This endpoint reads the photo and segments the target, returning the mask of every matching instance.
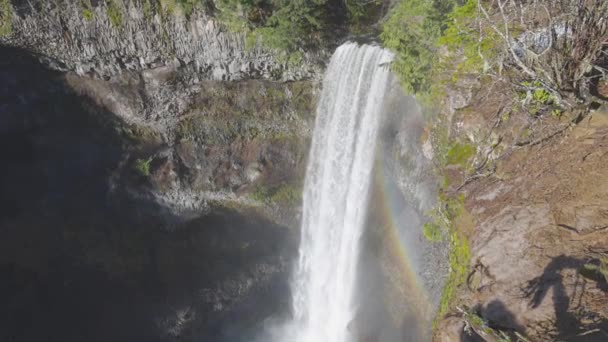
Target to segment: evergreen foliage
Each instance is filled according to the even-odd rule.
[[[379,18],[383,0],[141,0],[145,19],[149,20],[156,14],[160,14],[162,18],[172,15],[184,15],[187,19],[193,14],[196,8],[202,9],[206,14],[214,16],[220,24],[230,31],[247,33],[247,46],[253,47],[259,44],[283,53],[287,63],[294,64],[300,63],[303,56],[301,51],[324,47],[331,38],[335,38],[335,27],[341,27],[345,24],[351,24],[351,29],[356,26],[363,27]],[[121,0],[105,0],[108,18],[114,27],[119,27],[123,24],[124,16]],[[94,8],[90,0],[79,0],[82,16],[90,22],[94,17]],[[10,4],[10,0],[0,0],[0,12],[4,3]]]
[[[348,19],[353,30],[357,32],[363,31],[378,20],[382,14],[381,12],[383,1],[381,0],[344,0],[344,4],[346,8]]]
[[[410,1],[401,1],[393,10],[381,33],[381,38],[385,46],[395,52],[396,58],[392,65],[393,69],[399,77],[405,90],[410,93],[420,95],[428,95],[444,85],[446,81],[456,81],[461,74],[474,72],[479,74],[492,66],[488,63],[496,57],[498,45],[495,32],[486,27],[480,27],[477,21],[478,15],[477,8],[478,0],[414,0]],[[444,75],[448,69],[452,73],[451,79]]]
[[[316,0],[312,2],[306,1],[294,1],[282,6],[269,17],[264,26],[256,29],[254,33],[260,37],[263,44],[276,49],[289,52],[295,51],[299,48],[322,43],[322,33],[325,28],[325,24],[322,18],[324,14],[323,7],[325,0]]]
[[[405,90],[414,94],[426,92],[431,88],[430,76],[437,58],[438,50],[437,41],[445,29],[448,16],[455,5],[455,0],[414,0],[410,1],[401,1],[393,10],[388,20],[384,25],[380,37],[386,47],[395,52],[396,56],[392,65],[393,69],[399,77]]]
[[[201,3],[201,1],[199,0],[180,0],[180,4],[183,10],[184,15],[188,18],[192,15],[193,12],[195,7]]]
[[[232,31],[249,32],[248,44],[252,46],[259,42],[271,48],[289,53],[295,52],[302,48],[316,47],[324,43],[324,36],[327,32],[327,17],[329,0],[220,0],[216,2],[219,20]]]
[[[413,94],[432,95],[450,79],[445,74],[454,75],[450,81],[454,82],[463,74],[488,74],[500,77],[508,70],[509,77],[531,82],[540,81],[561,109],[576,107],[576,103],[589,103],[597,100],[592,90],[599,73],[605,75],[607,66],[605,41],[608,37],[608,28],[605,24],[605,15],[608,11],[608,1],[554,1],[544,0],[530,4],[525,2],[505,1],[499,3],[475,0],[402,0],[395,7],[384,26],[381,36],[385,46],[395,52],[396,58],[392,65],[395,72],[399,75],[405,90]],[[561,18],[559,22],[552,18]]]
[[[468,0],[461,6],[456,6],[448,16],[448,20],[444,30],[438,41],[439,46],[446,46],[452,54],[453,53],[460,51],[465,60],[458,64],[457,73],[480,72],[491,66],[485,64],[490,60],[495,57],[497,46],[497,38],[495,32],[487,28],[481,28],[475,23],[478,11],[477,6],[477,0]],[[483,32],[478,31],[481,29]]]
[[[317,48],[325,45],[332,33],[332,27],[341,23],[345,20],[353,27],[361,27],[368,24],[367,19],[378,16],[383,0],[219,0],[215,2],[217,16],[226,27],[233,31],[249,33],[248,44],[251,47],[259,43],[265,46],[287,53],[288,61],[296,64],[299,60],[298,52],[304,49]]]

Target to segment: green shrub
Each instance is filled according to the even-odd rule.
[[[318,3],[305,1],[292,1],[278,9],[268,18],[264,26],[255,30],[260,37],[263,44],[274,49],[289,52],[297,51],[301,47],[309,47],[323,43],[321,35],[325,27],[323,19],[324,6],[325,0]]]
[[[181,4],[183,11],[184,15],[188,18],[192,15],[193,12],[195,7],[200,3],[200,0],[181,0]]]
[[[456,231],[452,231],[450,235],[450,248],[449,259],[450,271],[442,292],[439,309],[434,324],[435,327],[437,320],[444,317],[450,309],[457,289],[466,282],[467,275],[470,261],[470,251],[467,239]]]
[[[554,109],[551,111],[551,115],[554,117],[559,118],[562,116],[563,112],[563,110],[559,109]]]
[[[151,157],[147,159],[142,159],[138,158],[135,162],[135,169],[138,173],[140,175],[146,177],[150,176],[151,172],[150,171],[150,167],[152,159]]]
[[[190,17],[194,11],[196,7],[203,7],[208,8],[213,6],[213,2],[210,0],[160,0],[160,7],[166,16],[166,14],[172,15],[178,12],[182,13],[186,18]],[[144,5],[144,15],[146,18],[150,18],[154,12],[152,4],[153,0],[144,0],[143,7]],[[224,0],[220,0],[217,2],[221,2]]]
[[[160,3],[161,7],[166,14],[170,14],[171,15],[175,13],[178,8],[179,4],[176,0],[160,0]]]
[[[423,225],[423,234],[425,238],[429,241],[434,242],[438,242],[443,240],[443,236],[442,227],[438,224],[435,222],[428,222]]]
[[[465,307],[465,310],[459,308],[462,314],[462,317],[465,322],[465,332],[469,334],[476,333],[480,336],[483,336],[483,340],[487,341],[504,342],[528,342],[527,339],[517,332],[512,332],[515,336],[516,340],[514,340],[504,331],[497,328],[496,329],[491,327],[488,321],[473,311]]]
[[[220,22],[232,32],[248,32],[247,45],[251,47],[258,43],[275,50],[286,53],[287,56],[304,48],[317,48],[325,44],[326,40],[329,8],[330,1],[326,0],[242,0],[219,0],[215,2],[217,9],[217,16]]]
[[[111,24],[116,28],[118,28],[122,26],[123,22],[123,15],[122,10],[118,3],[118,1],[122,1],[120,0],[110,0],[107,4],[107,14]]]
[[[268,202],[271,195],[270,194],[270,190],[269,188],[264,186],[258,185],[253,190],[250,194],[251,198],[259,202]]]
[[[81,12],[86,21],[92,21],[94,17],[94,13],[92,4],[91,4],[90,0],[80,0],[80,6]]]
[[[248,9],[248,5],[243,5],[240,1],[230,0],[219,0],[216,2],[217,12],[217,16],[219,20],[229,31],[236,32],[246,32],[251,30],[250,24],[245,15]]]
[[[413,94],[423,93],[430,90],[433,68],[437,60],[438,50],[437,41],[444,29],[447,17],[456,2],[452,0],[403,0],[395,6],[388,19],[383,26],[380,37],[385,47],[395,52],[395,59],[392,65],[394,72],[398,75],[405,90]]]
[[[271,201],[275,203],[279,203],[287,205],[294,205],[299,203],[302,199],[302,189],[298,187],[291,185],[285,185],[280,187],[274,193],[271,197]]]
[[[464,206],[464,196],[461,196],[455,199],[448,198],[443,191],[440,190],[436,207],[426,213],[426,214],[431,220],[423,225],[423,234],[428,241],[435,242],[443,241],[443,240],[446,235],[451,234],[453,221],[462,214]]]
[[[382,13],[381,12],[383,1],[379,0],[345,0],[344,4],[347,10],[348,20],[352,30],[356,33],[362,33],[369,29],[379,18]]]
[[[467,0],[463,2],[454,0],[401,0],[391,13],[383,28],[380,37],[385,47],[395,52],[396,57],[391,66],[400,79],[404,90],[410,93],[426,97],[431,101],[442,94],[433,95],[433,91],[442,93],[443,83],[450,80],[449,74],[453,83],[462,73],[480,72],[489,67],[497,54],[498,40],[494,31],[487,28],[480,29],[477,20],[477,0]],[[449,54],[442,53],[446,48]]]
[[[291,184],[282,184],[277,186],[271,187],[260,185],[256,186],[250,195],[255,201],[271,204],[279,204],[291,206],[300,203],[302,199],[302,188]]]
[[[150,2],[150,0],[145,0],[143,4],[143,8],[144,18],[148,20],[152,18],[153,14],[153,11],[152,6]]]
[[[384,26],[380,37],[385,47],[395,52],[395,59],[391,67],[399,77],[405,91],[415,94],[429,90],[429,80],[428,76],[431,72],[434,63],[436,52],[434,43],[440,32],[440,24],[429,20],[429,14],[432,8],[430,1],[413,0],[415,1],[401,1],[393,10]]]
[[[591,264],[590,263],[583,266],[583,276],[587,273],[593,273],[602,277],[603,277],[605,282],[608,282],[608,256],[604,257],[599,258],[599,265]]]
[[[10,0],[0,0],[0,37],[10,35],[12,32],[12,19],[13,9]]]
[[[544,105],[549,104],[553,102],[553,98],[551,94],[545,89],[540,88],[542,89],[535,89],[533,93],[533,101]]]
[[[549,113],[555,117],[560,117],[564,111],[557,104],[558,102],[553,94],[539,81],[533,82],[521,82],[520,85],[523,89],[518,92],[519,97],[521,100],[525,109],[532,115],[539,115],[545,113]]]
[[[499,38],[493,30],[484,27],[480,28],[477,24],[477,17],[478,11],[477,4],[478,0],[468,0],[461,6],[456,6],[453,11],[449,14],[445,30],[438,40],[438,44],[446,47],[453,53],[460,51],[464,58],[457,63],[456,71],[454,74],[453,79],[457,77],[460,73],[482,72],[484,67],[490,67],[491,62],[497,54]],[[454,61],[447,60],[452,64]]]
[[[440,191],[438,197],[437,206],[429,214],[433,220],[432,223],[423,225],[423,232],[426,238],[432,241],[439,237],[443,240],[444,234],[448,236],[450,245],[449,258],[449,271],[448,278],[443,288],[440,303],[440,307],[433,324],[435,326],[438,321],[447,314],[453,303],[456,290],[465,282],[470,262],[470,251],[467,237],[461,232],[469,229],[464,218],[468,216],[464,204],[465,198],[462,194],[456,198],[448,197],[444,192]]]

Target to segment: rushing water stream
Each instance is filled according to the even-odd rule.
[[[349,324],[353,319],[356,311],[356,300],[354,296],[356,285],[356,268],[367,207],[379,122],[383,101],[389,82],[389,72],[385,64],[393,58],[390,53],[378,47],[346,43],[337,49],[330,62],[324,79],[322,94],[318,105],[316,121],[304,191],[303,216],[299,258],[292,285],[294,320],[287,340],[301,342],[345,342],[351,340]]]

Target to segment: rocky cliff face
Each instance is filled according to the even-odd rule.
[[[107,109],[125,123],[119,128],[130,147],[112,177],[115,188],[128,190],[136,197],[153,198],[173,215],[188,217],[196,216],[214,204],[257,207],[287,225],[295,225],[293,210],[296,206],[304,174],[307,146],[312,130],[316,83],[305,81],[282,83],[254,80],[236,82],[216,81],[204,81],[190,85],[184,81],[179,70],[164,67],[139,73],[125,73],[106,81],[69,74],[65,80],[77,93],[91,99],[100,106]],[[146,166],[144,170],[137,170],[138,163]],[[290,217],[290,222],[282,221],[284,217]]]
[[[66,341],[138,341],[231,340],[241,333],[251,336],[250,329],[262,319],[286,308],[288,264],[294,253],[298,235],[288,226],[277,224],[274,196],[289,196],[279,190],[296,181],[300,158],[295,156],[306,148],[298,142],[302,131],[297,125],[285,126],[287,122],[308,122],[287,108],[309,108],[293,106],[284,95],[290,88],[280,84],[253,83],[250,89],[273,89],[279,98],[263,113],[264,106],[241,124],[258,129],[258,142],[238,127],[228,129],[220,124],[229,122],[216,117],[231,114],[201,104],[209,113],[192,112],[187,118],[198,121],[176,131],[175,140],[167,139],[172,128],[159,132],[152,125],[128,123],[113,112],[108,99],[118,104],[112,94],[130,95],[132,90],[122,77],[109,82],[49,71],[23,51],[2,48],[0,67],[1,149],[5,163],[0,173],[0,225],[2,232],[0,271],[4,280],[1,296],[7,304],[1,310],[0,339],[5,340],[60,339]],[[233,84],[213,83],[205,90],[232,91],[231,95],[198,94],[201,100],[213,96],[214,101],[239,99]],[[176,194],[177,198],[199,199],[205,205],[190,207],[188,214],[172,205],[169,194]],[[128,111],[143,100],[135,90],[120,107]],[[250,196],[253,186],[236,191],[246,182],[268,190],[257,196]],[[282,208],[297,212],[297,199]],[[261,113],[275,118],[272,125],[260,118]],[[281,119],[282,109],[297,118]],[[150,161],[148,167],[137,167],[137,160]],[[293,172],[274,176],[291,165]],[[272,127],[285,128],[284,137]],[[247,101],[250,93],[241,91]],[[259,158],[261,164],[250,167]]]
[[[118,26],[105,1],[92,1],[90,12],[85,12],[79,1],[12,1],[11,33],[0,38],[1,44],[16,47],[0,49],[0,101],[2,145],[6,163],[1,172],[0,215],[3,237],[0,271],[6,280],[2,293],[13,301],[0,312],[5,318],[0,336],[4,340],[34,339],[143,341],[236,340],[263,319],[286,308],[288,265],[296,250],[298,214],[306,155],[314,118],[315,97],[322,65],[316,62],[321,54],[305,53],[303,62],[293,66],[284,64],[283,58],[261,47],[246,48],[244,34],[227,32],[211,17],[197,9],[189,15],[163,7],[149,13],[140,1],[117,1],[122,17]],[[19,307],[28,307],[39,314],[32,322]],[[83,329],[70,329],[71,323]]]
[[[324,56],[323,52],[305,53],[302,61],[296,65],[287,65],[286,59],[259,45],[246,46],[246,33],[230,32],[215,19],[198,7],[186,15],[180,6],[173,1],[92,1],[90,6],[88,1],[13,1],[12,11],[2,19],[10,22],[11,32],[0,38],[3,44],[30,49],[40,55],[41,60],[54,69],[62,71],[72,71],[80,75],[87,75],[105,79],[129,71],[137,71],[166,66],[187,70],[190,79],[196,81],[202,79],[225,80],[257,79],[290,80],[310,79],[318,75]]]
[[[532,341],[605,341],[608,335],[608,290],[607,279],[597,270],[605,261],[608,254],[606,176],[602,171],[607,161],[608,115],[603,109],[593,110],[583,108],[557,116],[531,114],[514,102],[507,85],[498,81],[483,87],[473,80],[461,80],[462,89],[453,88],[448,98],[446,117],[450,119],[449,127],[451,139],[474,147],[474,154],[465,165],[447,164],[444,191],[449,196],[463,196],[463,214],[455,220],[456,229],[469,239],[470,247],[470,261],[466,263],[467,272],[456,293],[451,313],[438,322],[436,341],[491,341],[500,340],[496,332],[501,331],[513,340],[519,340],[516,333]],[[477,315],[478,321],[468,318],[471,313]],[[478,325],[480,318],[486,323],[485,328]],[[488,333],[488,327],[496,330]]]
[[[247,47],[245,34],[229,32],[199,7],[186,15],[181,6],[165,1],[92,1],[57,1],[13,1],[9,15],[3,14],[3,21],[10,20],[11,31],[0,38],[3,44],[25,48],[46,66],[66,73],[66,83],[74,90],[115,115],[123,124],[120,128],[132,145],[112,177],[115,187],[129,189],[135,197],[153,197],[174,215],[191,217],[218,202],[261,207],[275,217],[297,217],[275,207],[276,200],[285,197],[292,205],[299,198],[296,189],[301,182],[307,140],[310,135],[314,108],[314,96],[322,66],[324,51],[305,53],[301,64],[288,65],[284,56],[259,46]],[[144,168],[139,176],[132,174],[138,162]]]

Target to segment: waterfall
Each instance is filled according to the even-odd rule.
[[[300,249],[292,286],[294,317],[287,342],[346,342],[352,340],[349,324],[353,319],[356,311],[354,297],[356,286],[356,268],[367,207],[379,120],[390,77],[386,63],[392,59],[392,54],[378,47],[346,43],[338,48],[332,57],[324,78],[322,94],[318,105],[315,127],[305,181]]]

